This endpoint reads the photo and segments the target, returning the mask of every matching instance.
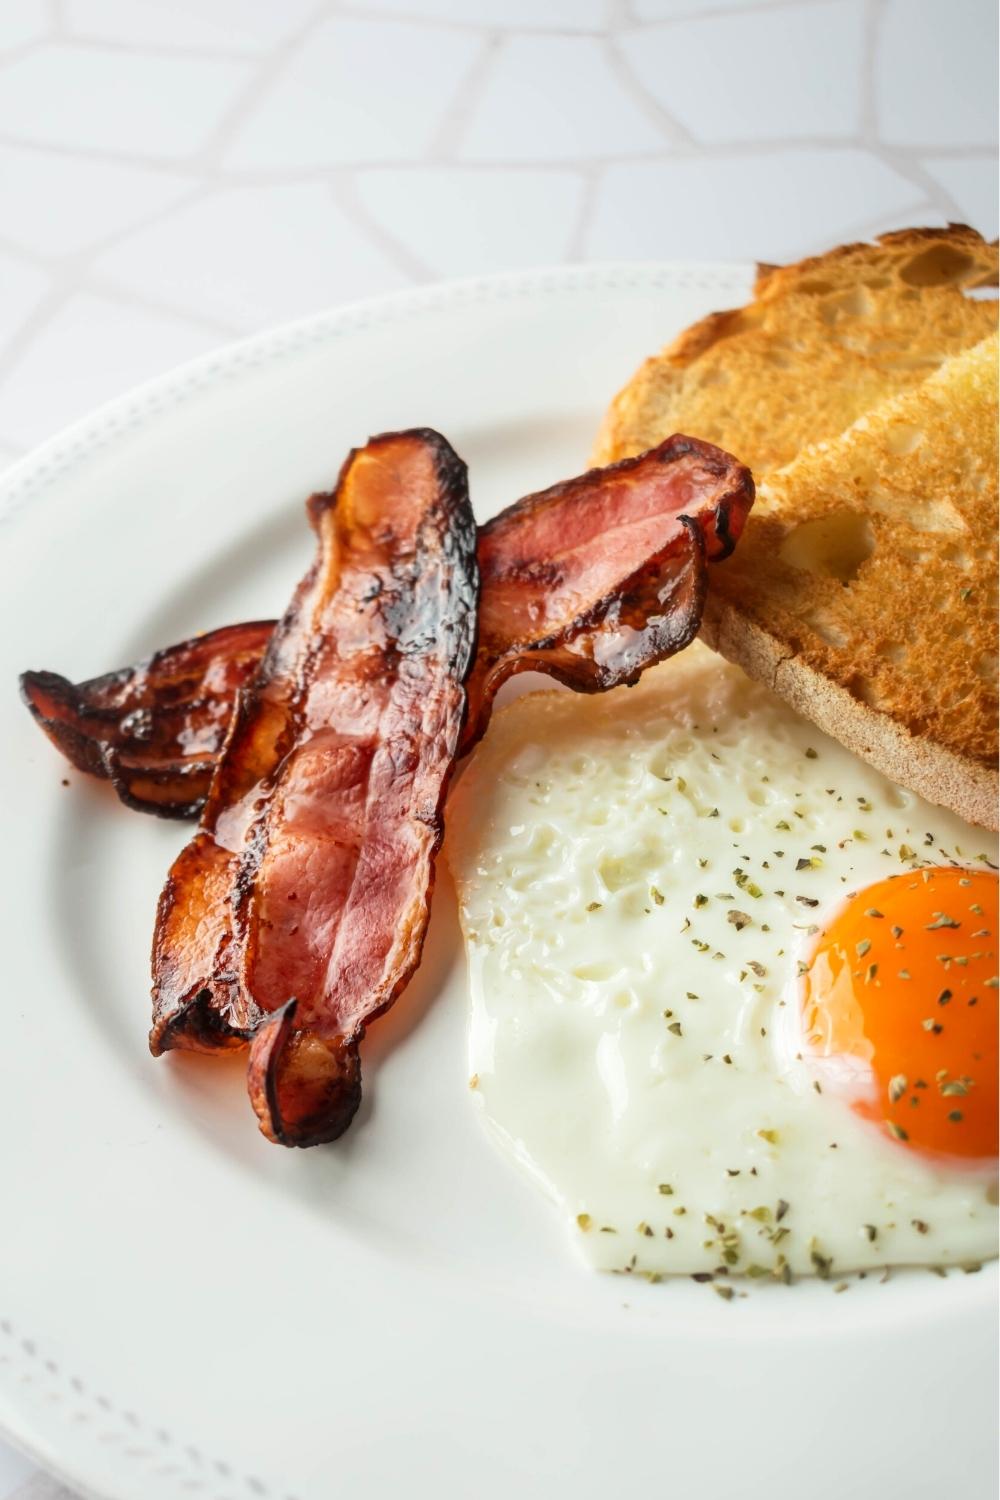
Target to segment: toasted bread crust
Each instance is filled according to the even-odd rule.
[[[997,767],[955,753],[924,736],[915,735],[902,724],[856,699],[849,691],[794,655],[788,646],[710,591],[700,634],[707,644],[781,696],[790,706],[892,780],[916,792],[930,802],[950,808],[969,823],[997,831],[1000,790]]]
[[[737,557],[716,571],[703,632],[706,639],[845,744],[901,783],[977,822],[997,827],[996,580],[995,354],[965,357],[997,328],[996,303],[967,297],[964,290],[997,283],[997,248],[964,225],[888,233],[874,243],[847,245],[789,267],[760,266],[753,303],[700,320],[644,366],[611,404],[595,450],[601,463],[640,450],[676,428],[707,438],[738,454],[755,472],[760,494]],[[806,523],[842,529],[848,561],[830,568],[784,551],[788,536]]]

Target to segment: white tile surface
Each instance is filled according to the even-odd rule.
[[[990,155],[976,157],[928,156],[923,158],[923,164],[936,182],[940,184],[951,197],[962,220],[977,227],[988,237],[996,237],[998,232],[998,177],[996,160]]]
[[[135,227],[192,192],[197,180],[170,172],[160,172],[45,150],[0,146],[0,201],[3,205],[2,232],[6,239],[47,258],[74,255],[122,231]]]
[[[997,6],[978,0],[890,0],[882,24],[876,71],[876,85],[880,134],[887,142],[909,144],[968,145],[993,143],[997,140],[996,72],[997,52]]]
[[[50,11],[44,0],[4,0],[0,7],[0,55],[10,49],[14,49],[43,38],[50,31]]]
[[[0,383],[0,442],[32,446],[107,400],[158,373],[217,346],[219,335],[177,318],[155,314],[87,293],[78,294],[55,313],[8,377]]]
[[[415,18],[447,20],[468,25],[525,29],[602,30],[607,16],[607,0],[353,0],[352,8],[378,16],[406,16]]]
[[[637,21],[651,21],[679,17],[702,16],[706,14],[714,14],[724,11],[734,11],[743,7],[759,8],[760,0],[632,0],[632,9]]]
[[[0,350],[13,339],[39,305],[51,285],[50,279],[44,271],[0,250]]]
[[[96,270],[108,281],[186,312],[220,317],[242,331],[302,315],[323,306],[405,286],[409,278],[337,205],[326,184],[304,184],[234,189],[209,195],[121,242],[96,259]]]
[[[819,4],[802,4],[738,14],[720,14],[632,31],[620,40],[621,51],[640,84],[700,142],[783,140],[792,135],[815,137],[849,137],[860,128],[864,0],[825,0]]]
[[[504,41],[472,109],[461,150],[463,159],[487,161],[562,161],[584,157],[598,160],[624,154],[661,151],[668,140],[613,66],[608,50],[599,40],[583,37],[542,37],[520,36]]]
[[[113,52],[73,46],[55,45],[13,61],[4,71],[0,93],[0,136],[126,155],[176,159],[194,153],[220,119],[248,75],[244,65],[223,60]]]
[[[820,250],[860,227],[920,201],[921,192],[878,159],[858,150],[778,150],[757,161],[751,173],[743,155],[615,166],[608,171],[600,190],[585,250],[591,260],[621,257],[733,259],[740,255],[763,260],[791,259]]]
[[[127,44],[161,46],[167,49],[188,48],[258,51],[278,42],[296,29],[316,9],[314,0],[213,0],[209,5],[200,0],[66,0],[67,29],[70,35]]]
[[[233,142],[226,158],[229,166],[241,168],[298,168],[387,159],[417,160],[428,150],[458,90],[463,76],[485,44],[475,34],[450,28],[351,19],[331,22],[310,36],[261,99]]]
[[[585,186],[583,174],[561,171],[518,170],[502,171],[442,167],[428,170],[379,170],[359,174],[357,186],[362,201],[375,220],[410,248],[431,273],[442,276],[471,274],[518,266],[538,265],[565,260],[580,214]]]
[[[995,0],[0,0],[0,466],[104,400],[226,338],[302,312],[430,277],[581,258],[792,258],[852,237],[957,217],[997,233]],[[74,1500],[0,1443],[0,1500]]]

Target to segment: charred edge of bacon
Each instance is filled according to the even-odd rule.
[[[263,1134],[274,1143],[290,1147],[305,1147],[332,1142],[345,1132],[356,1114],[362,1095],[360,1063],[357,1038],[338,1036],[330,1040],[294,1028],[298,1001],[292,1000],[261,1023],[251,1043],[247,1078],[249,1096]]]
[[[77,769],[85,773],[104,779],[108,774],[103,752],[104,745],[80,726],[84,713],[77,686],[58,674],[46,671],[25,671],[20,675],[19,684],[22,699],[35,721],[60,753]]]
[[[161,650],[139,663],[76,684],[53,672],[25,672],[20,677],[21,697],[49,740],[79,770],[111,782],[121,801],[132,809],[170,818],[192,817],[200,810],[224,739],[238,688],[254,675],[275,622],[255,621],[221,628]],[[180,732],[189,735],[193,727],[206,743],[195,758],[184,753]]]
[[[173,1012],[151,1035],[150,1050],[155,1057],[169,1050],[180,1049],[214,1054],[220,1051],[242,1051],[253,1038],[253,1028],[241,1029],[233,1026],[219,1014],[213,1003],[213,995],[211,989],[203,988]]]
[[[129,809],[173,820],[189,820],[198,816],[204,804],[218,756],[186,762],[167,761],[147,766],[133,766],[113,748],[105,747],[103,753],[104,774],[111,783],[120,801]]]

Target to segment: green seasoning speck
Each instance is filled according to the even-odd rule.
[[[869,908],[865,910],[865,915],[870,918],[881,919],[883,918],[883,913],[875,908]]]
[[[943,1027],[941,1023],[932,1018],[928,1018],[921,1021],[922,1029],[933,1034],[939,1034],[943,1031]]]
[[[592,1225],[592,1220],[590,1214],[583,1212],[577,1215],[576,1220],[578,1227],[584,1232],[589,1231]]]
[[[752,919],[746,914],[737,910],[730,910],[727,915],[727,920],[739,931],[751,924]]]
[[[771,1129],[762,1129],[755,1131],[758,1137],[773,1145],[778,1144],[779,1136],[777,1130]]]
[[[824,1280],[828,1279],[833,1264],[832,1257],[822,1255],[813,1240],[810,1246],[810,1259],[818,1277]]]
[[[888,1087],[889,1098],[894,1103],[899,1101],[905,1093],[907,1086],[907,1079],[905,1074],[898,1074],[891,1077]]]
[[[706,894],[695,894],[694,903],[695,908],[701,908],[708,904],[709,898]]]
[[[593,912],[602,909],[602,903],[595,901],[591,901],[586,908],[587,912]]]
[[[732,1287],[728,1285],[712,1282],[712,1289],[719,1297],[726,1301],[731,1301],[735,1294]]]
[[[680,1037],[682,1034],[682,1027],[680,1021],[674,1021],[669,1024],[667,1029],[674,1035]]]
[[[906,1130],[895,1122],[887,1120],[885,1121],[886,1127],[891,1135],[896,1139],[900,1141],[908,1141],[909,1137]]]
[[[818,759],[818,753],[813,747],[807,747],[804,753],[805,753],[806,758],[813,759]]]
[[[656,905],[664,905],[665,898],[661,891],[653,885],[650,889],[650,893]]]
[[[672,1196],[674,1192],[673,1188],[670,1184],[664,1183],[660,1183],[658,1186],[658,1191],[661,1195],[668,1196]]]
[[[871,943],[869,939],[864,939],[856,944],[856,953],[859,958],[863,958],[871,949]]]

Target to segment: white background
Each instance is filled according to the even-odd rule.
[[[211,0],[0,0],[0,468],[102,401],[185,359],[276,322],[372,294],[437,279],[512,267],[608,259],[791,259],[898,226],[960,220],[997,234],[995,0]],[[68,1493],[0,1443],[0,1500],[69,1500]],[[655,328],[637,359],[663,340]]]

